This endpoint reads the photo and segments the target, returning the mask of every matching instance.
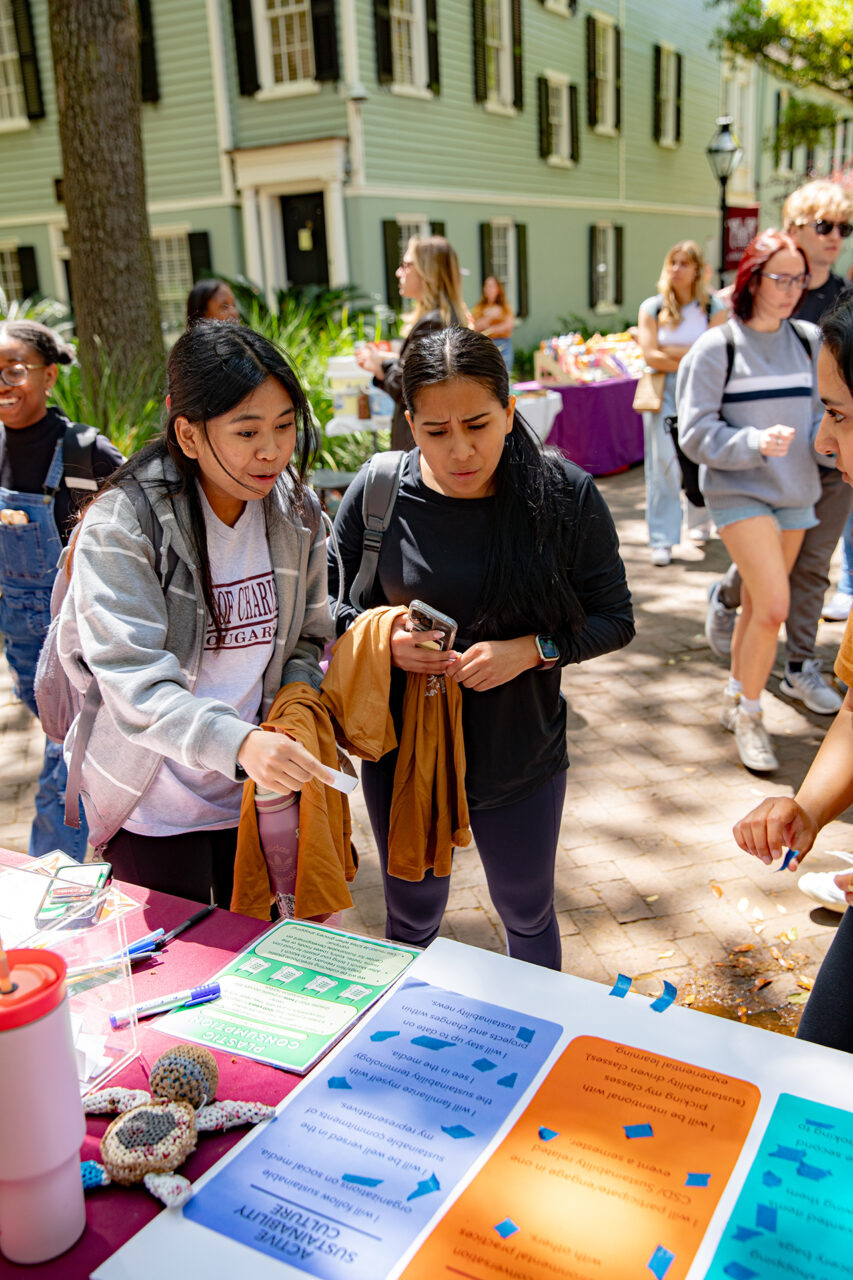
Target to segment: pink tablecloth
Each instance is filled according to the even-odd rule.
[[[548,387],[561,394],[563,406],[552,427],[547,443],[560,449],[566,456],[593,475],[603,475],[622,470],[642,460],[644,455],[642,418],[631,407],[637,380],[625,378],[608,380],[587,385]],[[517,384],[514,389],[520,393],[540,383]]]
[[[125,1187],[111,1186],[86,1193],[87,1225],[78,1243],[61,1257],[37,1266],[17,1266],[0,1257],[0,1275],[45,1280],[82,1280],[163,1208],[142,1186]],[[268,926],[255,919],[216,909],[211,915],[170,944],[162,953],[162,959],[134,969],[134,980],[139,999],[147,999],[196,986],[207,980]],[[233,1055],[213,1051],[219,1067],[219,1098],[257,1101],[275,1104],[297,1084],[300,1077]],[[161,926],[169,930],[198,910],[200,904],[129,885],[127,889],[134,899],[145,904],[144,913],[135,913],[128,941]],[[174,1041],[143,1021],[138,1026],[140,1055],[109,1083],[146,1090],[152,1062]],[[245,1127],[226,1132],[201,1135],[197,1149],[179,1170],[193,1182],[245,1134]],[[87,1117],[87,1135],[81,1150],[81,1159],[99,1159],[99,1142],[113,1116]]]

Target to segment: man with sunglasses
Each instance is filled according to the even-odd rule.
[[[823,678],[815,651],[817,632],[827,586],[830,562],[853,503],[853,495],[834,465],[834,459],[820,457],[821,494],[814,508],[819,524],[807,530],[797,559],[790,575],[790,605],[786,628],[786,672],[780,683],[780,692],[818,714],[835,715],[843,699]],[[818,179],[795,190],[783,204],[783,229],[794,238],[809,260],[809,282],[793,316],[816,324],[843,299],[853,296],[853,289],[832,269],[840,254],[843,242],[853,232],[853,200],[839,183]],[[705,632],[709,644],[716,657],[728,658],[740,599],[741,579],[734,564],[721,581],[715,582],[709,592]]]

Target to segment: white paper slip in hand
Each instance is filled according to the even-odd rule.
[[[327,768],[326,775],[323,779],[327,785],[343,793],[348,794],[352,793],[358,785],[358,777]]]

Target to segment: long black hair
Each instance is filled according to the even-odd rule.
[[[585,615],[571,582],[571,566],[565,563],[565,529],[571,518],[570,485],[559,456],[543,450],[533,433],[517,411],[495,473],[495,497],[484,586],[473,625],[474,638],[509,638],[524,634],[581,628]],[[464,328],[449,328],[415,341],[407,350],[403,366],[402,391],[407,410],[414,416],[419,394],[423,388],[461,378],[479,384],[506,409],[510,397],[508,375],[504,360],[495,343],[484,334]]]
[[[285,355],[268,340],[250,329],[208,321],[193,326],[175,342],[167,362],[168,417],[162,434],[127,461],[103,486],[101,493],[132,480],[152,457],[169,455],[181,479],[166,491],[187,497],[190,520],[189,539],[197,557],[205,603],[215,626],[217,648],[223,643],[223,625],[213,593],[204,514],[196,482],[201,472],[197,460],[186,456],[178,443],[175,424],[180,416],[201,428],[206,444],[227,475],[231,475],[218,456],[207,429],[208,421],[232,410],[271,376],[289,395],[294,407],[297,436],[296,448],[287,469],[286,490],[292,513],[301,514],[306,498],[304,481],[320,442],[307,398],[297,375]]]
[[[836,306],[821,319],[821,326],[825,347],[832,356],[848,389],[853,395],[853,301],[843,296]]]
[[[198,281],[192,288],[187,298],[186,321],[188,328],[207,319],[207,308],[210,301],[221,288],[226,287],[224,282],[218,279],[210,278]]]
[[[41,357],[45,364],[69,364],[73,362],[76,354],[73,346],[61,339],[55,332],[39,322],[24,320],[0,320],[0,333],[25,344]]]

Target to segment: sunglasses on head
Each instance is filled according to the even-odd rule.
[[[820,236],[828,236],[836,227],[842,239],[850,236],[853,231],[853,224],[846,221],[840,221],[836,222],[828,219],[820,218],[808,224],[813,226],[816,232]]]

